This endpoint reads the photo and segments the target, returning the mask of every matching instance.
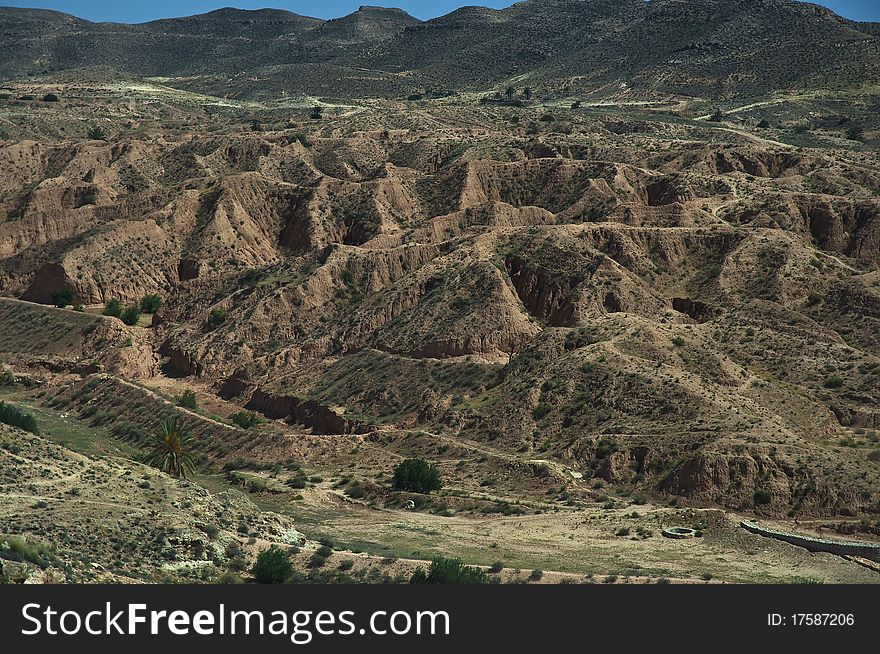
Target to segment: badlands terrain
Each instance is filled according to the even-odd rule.
[[[262,86],[141,62],[45,63],[45,54],[6,59],[0,101],[0,399],[35,416],[38,434],[0,424],[0,538],[7,553],[3,575],[12,581],[218,581],[244,577],[257,551],[272,542],[295,548],[298,567],[312,580],[399,582],[432,555],[456,556],[473,565],[500,563],[505,582],[878,582],[877,564],[804,550],[745,532],[739,520],[843,539],[880,540],[880,82],[870,63],[838,52],[836,83],[824,83],[804,60],[797,76],[743,75],[759,82],[693,92],[698,78],[645,88],[635,67],[600,98],[559,56],[523,77],[493,68],[487,80],[423,66],[407,81],[322,92],[307,81],[292,87],[287,67]],[[181,482],[139,462],[163,418],[186,419],[196,436],[197,475]],[[103,30],[143,39],[144,26],[82,26],[58,15],[22,12],[1,19],[8,33],[50,22],[55,41],[35,38],[31,51]],[[437,463],[445,487],[429,496],[391,491],[393,466],[411,456]],[[348,39],[375,38],[375,62],[404,56],[410,20],[384,37],[365,13]],[[876,49],[877,25],[849,23],[813,7],[811,26]],[[111,299],[129,307],[153,293],[163,306],[130,325],[102,312]],[[491,24],[498,40],[527,9],[559,19],[559,2],[529,2]],[[339,44],[303,27],[320,66],[341,66]],[[614,3],[621,12],[674,12],[676,2]],[[692,527],[700,537],[677,541],[660,536],[668,526]],[[335,550],[323,567],[309,563],[321,542]],[[190,35],[206,28],[196,16],[175,26]],[[253,411],[260,424],[242,427],[233,417]],[[235,31],[239,14],[209,19]],[[62,289],[72,296],[63,309],[53,306]],[[778,13],[786,3],[753,4]]]

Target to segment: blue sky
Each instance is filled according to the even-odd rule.
[[[460,6],[472,4],[500,8],[513,4],[510,0],[471,0],[467,1],[445,0],[267,0],[152,0],[148,2],[119,0],[12,0],[8,3],[13,6],[53,9],[96,21],[140,22],[161,18],[201,13],[225,6],[234,6],[247,9],[267,7],[286,9],[300,14],[324,18],[338,17],[355,11],[360,4],[368,4],[400,7],[416,17],[424,19],[444,14]],[[867,20],[880,21],[880,0],[828,0],[821,2],[843,16],[857,20]]]

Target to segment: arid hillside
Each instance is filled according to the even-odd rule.
[[[689,118],[685,107],[495,106],[462,99],[327,106],[319,120],[297,106],[244,104],[212,108],[207,99],[149,85],[90,85],[114,111],[101,138],[65,137],[83,123],[84,87],[43,82],[31,95],[55,88],[64,100],[31,103],[30,123],[16,118],[26,100],[8,103],[10,122],[33,135],[1,144],[0,282],[4,295],[49,305],[60,288],[72,291],[71,303],[97,314],[112,298],[131,305],[148,293],[162,296],[164,307],[135,326],[66,310],[88,322],[78,338],[47,325],[43,347],[27,335],[39,321],[27,304],[7,303],[1,333],[12,364],[29,357],[49,370],[188,383],[269,418],[289,420],[318,435],[408,433],[486,448],[500,461],[551,460],[585,480],[596,479],[639,493],[773,515],[869,514],[878,512],[877,432],[880,422],[880,164],[868,130],[860,141],[845,138],[847,124],[820,118],[835,115],[837,98],[783,97],[712,120]],[[469,479],[527,493],[525,477],[492,467]],[[793,117],[759,129],[755,122],[772,111]]]
[[[877,582],[876,560],[812,553],[741,528],[743,519],[785,532],[877,542],[880,537],[880,89],[877,25],[849,22],[813,5],[776,0],[530,1],[499,11],[470,7],[425,23],[396,10],[366,7],[350,16],[326,22],[273,10],[231,10],[140,25],[96,24],[49,12],[0,9],[0,294],[0,578],[9,581],[242,581],[262,548],[279,545],[293,557],[297,580],[401,582],[433,555],[455,556],[511,583]],[[167,420],[183,426],[194,477],[182,482],[146,466]],[[396,466],[414,457],[434,464],[432,493],[394,483]],[[670,527],[688,530],[689,539],[665,538]]]

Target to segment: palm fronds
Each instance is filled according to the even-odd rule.
[[[145,456],[145,463],[159,469],[173,477],[185,479],[194,473],[195,463],[191,453],[192,438],[189,425],[178,417],[174,417],[164,420],[159,431],[155,436],[151,451]]]

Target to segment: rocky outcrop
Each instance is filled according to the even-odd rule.
[[[858,493],[852,488],[835,485],[828,480],[821,480],[814,471],[779,455],[771,456],[756,452],[738,454],[708,453],[697,455],[682,462],[659,483],[659,491],[740,510],[744,509],[775,515],[786,513],[794,507],[799,513],[817,515],[835,515],[842,511],[854,514],[862,511],[871,512],[876,509],[870,494]]]
[[[163,366],[165,373],[172,377],[199,376],[203,373],[203,366],[195,359],[193,355],[176,346],[170,341],[165,341],[159,348],[158,353],[167,359]]]
[[[568,279],[529,265],[527,261],[518,257],[509,257],[504,263],[518,296],[530,313],[554,327],[570,326],[574,323],[576,315],[574,302],[577,298],[575,290]]]
[[[371,431],[370,427],[346,419],[331,408],[323,405],[313,400],[290,396],[272,394],[261,389],[256,389],[247,404],[247,408],[262,413],[268,417],[275,419],[282,419],[304,425],[310,428],[317,434],[359,434]]]
[[[673,310],[686,315],[698,323],[706,322],[713,319],[718,313],[717,309],[703,302],[686,298],[673,298],[671,302]]]
[[[74,290],[76,298],[81,297],[81,292],[77,289],[77,285],[61,264],[51,263],[41,267],[22,296],[26,300],[46,304],[53,304],[53,294],[57,291],[65,288]]]

